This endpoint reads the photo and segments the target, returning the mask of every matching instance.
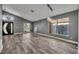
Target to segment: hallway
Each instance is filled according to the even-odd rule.
[[[77,45],[75,45],[62,41],[59,40],[46,37],[45,37],[31,33],[24,33],[22,34],[9,35],[3,36],[3,47],[2,54],[20,54],[18,53],[25,54],[77,54],[78,53],[77,48],[78,50]]]

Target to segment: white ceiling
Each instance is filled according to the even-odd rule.
[[[23,17],[23,18],[28,20],[31,21],[35,21],[45,18],[52,16],[58,15],[61,14],[68,12],[73,11],[78,9],[78,5],[76,4],[50,4],[51,8],[52,6],[53,12],[51,12],[49,8],[48,8],[46,4],[4,4],[3,6],[3,10],[7,11],[18,16]],[[31,10],[31,9],[35,11],[33,13],[29,11]]]

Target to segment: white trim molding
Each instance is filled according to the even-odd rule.
[[[57,39],[70,43],[74,44],[78,44],[79,43],[71,40],[70,40],[57,37],[45,34],[39,33],[34,33],[36,34],[48,37]]]

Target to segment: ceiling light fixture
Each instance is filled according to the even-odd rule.
[[[52,11],[53,11],[52,7],[48,4],[47,3],[47,7]]]
[[[31,9],[30,11],[33,13],[35,11]]]

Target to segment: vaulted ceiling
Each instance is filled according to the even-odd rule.
[[[3,6],[3,10],[4,10],[18,16],[23,17],[23,18],[28,20],[31,21],[38,21],[38,20],[52,16],[53,16],[65,13],[76,10],[78,9],[78,5],[76,4],[50,4],[49,6],[45,4],[4,4]],[[52,8],[52,12],[51,10]]]

